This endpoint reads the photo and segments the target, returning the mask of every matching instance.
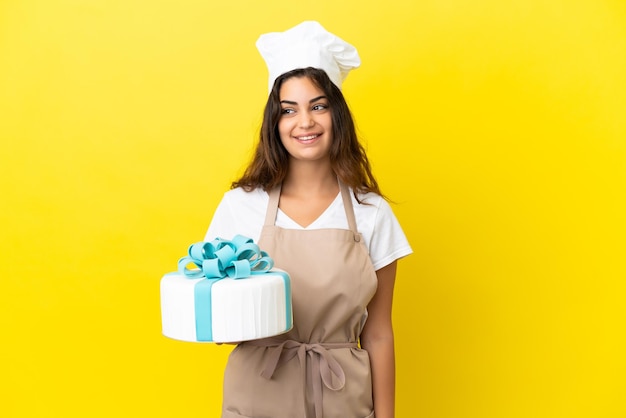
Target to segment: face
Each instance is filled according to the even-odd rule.
[[[281,115],[278,125],[278,129],[281,141],[293,160],[312,161],[324,160],[329,158],[329,151],[332,140],[332,122],[328,99],[322,90],[320,89],[307,77],[293,77],[282,82],[280,93]]]

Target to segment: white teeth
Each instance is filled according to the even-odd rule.
[[[319,135],[312,135],[308,136],[299,137],[296,139],[304,141],[313,139],[317,137]]]

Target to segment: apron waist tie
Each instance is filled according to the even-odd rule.
[[[306,382],[308,381],[313,390],[314,410],[315,418],[323,418],[322,383],[329,389],[335,391],[341,390],[345,384],[345,375],[341,366],[329,350],[341,348],[358,348],[357,342],[335,343],[305,343],[293,340],[284,340],[268,338],[267,339],[248,341],[244,344],[266,347],[270,348],[268,357],[265,362],[261,376],[269,380],[277,369],[292,359],[297,356],[300,364],[303,385],[306,399]]]

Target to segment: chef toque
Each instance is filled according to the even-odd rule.
[[[277,77],[289,71],[299,68],[312,67],[324,70],[335,85],[340,88],[343,81],[351,69],[359,67],[360,59],[356,50],[353,46],[327,31],[317,21],[306,21],[284,32],[274,32],[261,35],[256,43],[257,48],[265,61],[269,71],[269,90],[270,92]]]

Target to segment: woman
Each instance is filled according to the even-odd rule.
[[[289,272],[292,282],[294,328],[288,333],[274,338],[240,343],[232,352],[225,372],[223,418],[246,417],[385,418],[394,416],[394,353],[391,311],[397,259],[412,253],[409,245],[389,206],[382,197],[365,153],[358,141],[350,112],[341,91],[325,69],[306,67],[283,72],[275,79],[266,105],[259,143],[251,163],[241,178],[234,182],[217,209],[206,236],[207,240],[241,234],[251,237],[275,260],[275,266]]]

